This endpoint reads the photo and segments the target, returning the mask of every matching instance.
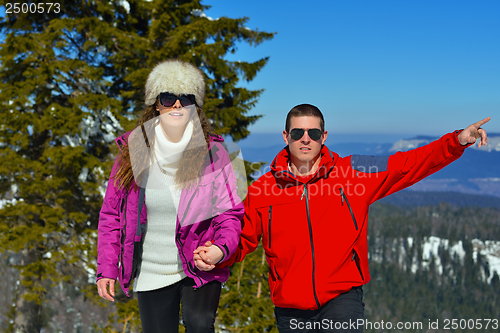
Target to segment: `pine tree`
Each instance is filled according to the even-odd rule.
[[[89,277],[95,270],[97,220],[106,181],[114,155],[112,150],[114,137],[132,127],[143,106],[143,87],[149,70],[157,63],[168,58],[178,58],[192,63],[206,72],[207,90],[204,109],[216,133],[229,136],[236,141],[249,135],[247,127],[260,117],[246,115],[255,104],[262,90],[249,90],[238,86],[241,80],[251,81],[267,62],[268,57],[252,62],[234,62],[224,59],[228,53],[234,53],[241,42],[256,45],[272,38],[274,34],[248,29],[245,25],[247,18],[228,18],[210,19],[203,13],[208,7],[197,1],[184,0],[128,1],[96,1],[61,1],[49,8],[48,4],[26,1],[27,7],[20,7],[19,13],[7,13],[0,21],[2,37],[0,55],[0,182],[2,197],[0,235],[0,252],[20,254],[16,266],[20,273],[20,282],[17,288],[13,329],[24,332],[39,332],[44,324],[43,315],[44,297],[53,285],[62,282],[79,290],[89,287],[89,295],[96,293],[95,286],[88,286]],[[124,320],[129,313],[120,313]]]

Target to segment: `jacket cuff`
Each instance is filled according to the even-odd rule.
[[[118,269],[117,268],[105,269],[99,269],[98,267],[96,277],[96,281],[97,281],[103,278],[107,278],[117,280],[118,273]]]
[[[222,251],[223,255],[222,259],[216,264],[221,263],[229,257],[230,257],[230,254],[229,249],[226,244],[218,243],[219,242],[215,242],[211,245],[215,245],[216,246]]]

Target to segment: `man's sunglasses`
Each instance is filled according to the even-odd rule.
[[[177,100],[179,100],[182,106],[185,107],[195,104],[196,104],[196,100],[194,95],[193,94],[189,94],[187,95],[183,94],[178,96],[174,94],[167,92],[163,92],[159,95],[158,99],[163,106],[166,107],[171,107],[175,104]]]
[[[306,129],[298,128],[294,128],[289,132],[292,139],[295,140],[300,140],[303,136],[305,132],[307,132],[310,138],[315,141],[320,139],[323,133],[320,129],[315,129],[315,128],[307,130]]]

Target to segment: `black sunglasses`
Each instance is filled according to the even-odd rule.
[[[320,139],[323,133],[320,129],[314,129],[316,128],[305,130],[307,129],[298,128],[294,128],[289,132],[292,139],[294,140],[298,140],[302,138],[305,132],[307,132],[310,138],[315,141]]]
[[[167,92],[162,92],[158,97],[158,99],[163,106],[166,107],[171,107],[175,104],[177,100],[179,100],[182,106],[185,107],[195,104],[196,104],[196,99],[194,95],[193,94],[189,94],[187,95],[183,94],[178,96],[174,94]]]

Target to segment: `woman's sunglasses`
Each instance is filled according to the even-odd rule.
[[[177,100],[179,100],[182,106],[185,107],[195,104],[196,104],[196,100],[194,95],[192,94],[184,95],[186,94],[178,95],[180,96],[167,92],[163,92],[159,95],[158,99],[163,106],[166,107],[171,107],[175,104]]]
[[[320,139],[323,133],[320,129],[308,129],[308,130],[300,128],[295,128],[290,131],[290,135],[293,140],[300,140],[303,136],[305,132],[307,132],[309,137],[313,140],[315,140],[315,141]]]

